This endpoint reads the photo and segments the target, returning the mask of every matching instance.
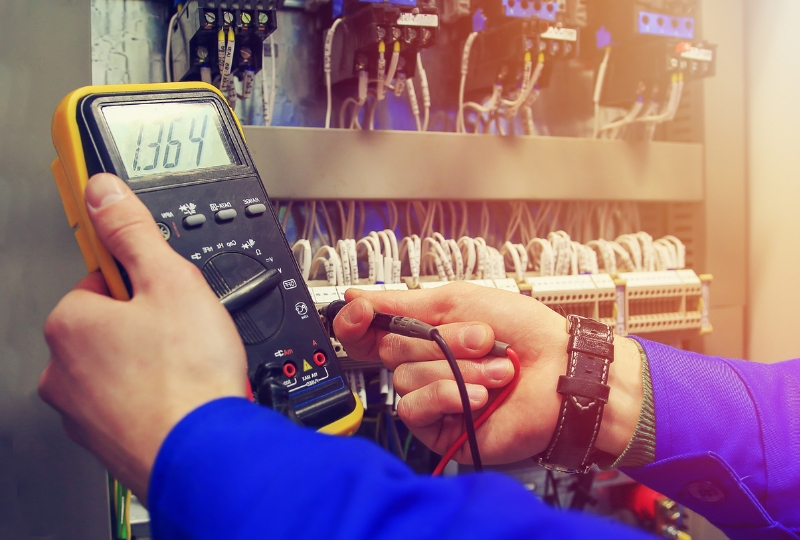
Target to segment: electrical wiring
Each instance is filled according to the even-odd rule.
[[[524,280],[525,264],[524,266],[520,257],[520,253],[515,245],[510,241],[506,241],[499,252],[504,256],[504,266],[505,264],[505,256],[508,255],[511,260],[513,269],[515,273],[516,282],[521,282]]]
[[[450,253],[451,263],[454,268],[455,274],[454,276],[456,280],[460,281],[464,279],[465,272],[464,271],[464,263],[461,251],[456,241],[448,238],[447,243]]]
[[[474,421],[473,431],[479,429],[493,413],[497,410],[513,391],[519,383],[521,368],[519,358],[509,345],[505,351],[514,368],[514,376],[511,382],[505,387],[500,392],[495,398]],[[477,442],[473,442],[468,430],[470,422],[472,419],[471,409],[464,403],[465,430],[448,449],[443,455],[439,463],[432,473],[433,476],[439,476],[443,471],[447,464],[461,447],[469,440],[471,450],[474,448],[477,452]],[[476,471],[481,469],[475,465]],[[473,436],[477,441],[477,438],[473,432]],[[475,464],[475,460],[473,455],[473,464]]]
[[[554,275],[555,267],[555,259],[552,244],[546,239],[535,238],[527,244],[526,249],[529,255],[529,259],[532,263],[532,267],[534,271],[538,271],[540,276],[550,276]]]
[[[594,111],[594,138],[598,138],[600,134],[600,104],[604,82],[611,53],[611,46],[606,46],[603,59],[599,67],[593,95]]]
[[[368,271],[368,284],[375,284],[377,281],[377,267],[375,259],[375,251],[369,238],[365,237],[356,242],[357,255],[360,252],[358,248],[364,247],[362,251],[366,254]]]
[[[483,279],[486,277],[487,269],[487,260],[489,257],[485,239],[481,237],[476,237],[474,241],[476,248],[477,264],[476,279]]]
[[[218,67],[220,78],[219,80],[221,84],[221,77],[224,70],[226,51],[226,42],[224,29],[220,28],[218,32],[217,39]],[[220,84],[219,88],[222,90],[224,89]]]
[[[385,75],[384,84],[384,88],[391,85],[397,71],[400,55],[401,46],[400,41],[395,41],[393,45],[393,50],[388,69]],[[381,100],[385,98],[385,91],[384,95],[378,94],[378,99]]]
[[[225,92],[229,107],[235,111],[237,102],[238,96],[237,90],[235,84],[235,77],[231,74],[228,79],[226,88]]]
[[[292,247],[292,251],[296,259],[298,258],[298,253],[300,253],[299,265],[304,279],[308,281],[310,277],[312,258],[311,254],[312,250],[310,242],[306,239],[299,239]]]
[[[342,263],[335,249],[326,245],[321,247],[312,261],[309,277],[315,276],[318,272],[321,263],[326,273],[327,282],[331,286],[344,286],[343,277]]]
[[[643,271],[643,252],[640,240],[637,235],[631,234],[625,234],[616,238],[615,242],[617,243],[627,250],[633,262],[635,271]]]
[[[262,94],[262,101],[264,124],[266,126],[271,126],[274,111],[276,90],[276,50],[274,46],[273,36],[271,34],[269,39],[271,70],[271,81],[269,93],[267,91],[267,80],[263,66],[261,72]],[[263,59],[263,47],[262,50],[262,66],[266,64]]]
[[[324,48],[324,68],[327,99],[327,105],[325,121],[325,129],[330,128],[331,118],[333,105],[332,104],[332,83],[331,79],[332,63],[332,56],[333,42],[337,28],[342,22],[343,18],[337,18],[327,32],[325,37]]]
[[[431,97],[427,74],[424,68],[420,52],[418,52],[416,56],[417,68],[417,72],[420,81],[423,100],[424,119],[422,125],[422,131],[427,131],[429,126],[431,103]]]
[[[508,100],[502,99],[500,103],[509,109],[512,115],[515,115],[520,106],[524,104],[533,88],[538,81],[544,67],[544,54],[540,52],[535,72],[532,67],[532,59],[530,51],[526,51],[524,59],[523,79],[517,97],[513,100]]]
[[[617,138],[622,128],[633,123],[644,108],[644,98],[641,92],[637,97],[637,98],[634,104],[625,116],[620,120],[607,124],[598,130],[598,134],[595,138],[606,132],[611,132],[610,138]]]
[[[352,279],[351,260],[349,250],[349,245],[347,241],[341,239],[338,240],[336,245],[342,266],[342,273],[343,283],[345,286],[349,286],[353,284]]]
[[[385,230],[376,232],[378,238],[383,242],[383,248],[382,252],[386,255],[383,256],[383,267],[384,283],[389,284],[395,283],[394,278],[394,262],[392,246],[388,235]],[[369,235],[373,235],[372,231]],[[395,251],[396,249],[396,242],[395,244]]]
[[[400,214],[396,204],[392,201],[387,201],[387,206],[389,214],[389,225],[388,229],[392,231],[392,235],[398,226]],[[395,254],[395,258],[397,258],[396,253]]]
[[[227,34],[227,42],[225,46],[225,52],[223,64],[221,72],[220,86],[220,90],[224,91],[229,88],[232,67],[235,47],[235,34],[233,28],[229,28]]]
[[[418,103],[415,89],[413,79],[409,78],[406,82],[406,86],[408,91],[408,97],[411,110],[415,120],[417,131],[423,131],[422,125],[422,121],[420,115],[419,103]]]
[[[453,373],[459,392],[463,409],[463,414],[465,426],[465,438],[469,443],[473,464],[476,471],[482,471],[482,462],[477,442],[476,429],[476,423],[472,416],[469,398],[464,380],[455,358],[448,345],[436,329],[432,329],[431,334],[432,340],[437,343],[445,357]],[[465,443],[461,442],[458,446],[454,445],[453,455]],[[443,457],[444,466],[440,461],[442,471],[448,460]],[[434,472],[434,476],[440,474],[438,465]],[[456,442],[460,441],[461,437],[458,438]]]
[[[432,259],[435,265],[437,275],[440,281],[448,281],[448,275],[444,267],[450,267],[446,263],[446,256],[441,246],[437,241],[430,237],[426,237],[423,241],[422,246],[423,247],[422,264]],[[452,273],[452,268],[449,269]]]
[[[293,205],[293,201],[289,201],[285,209],[284,210],[284,214],[283,219],[281,223],[282,229],[285,233],[287,230],[289,220],[291,216],[292,207]]]
[[[379,239],[374,231],[362,239],[371,244],[374,264],[375,278],[374,283],[381,284],[385,283],[384,269],[385,267]]]
[[[639,232],[634,235],[640,244],[642,255],[642,261],[641,270],[648,272],[654,270],[655,262],[655,255],[652,236],[644,232]]]
[[[421,264],[421,240],[418,235],[413,234],[404,238],[401,243],[399,249],[399,257],[401,261],[407,257],[411,275],[413,287],[417,287],[419,283]]]
[[[166,82],[172,82],[173,77],[172,70],[172,56],[171,52],[174,27],[182,11],[183,10],[176,12],[171,18],[168,24],[168,28],[166,40],[165,57],[164,55],[165,62],[166,78]]]
[[[327,207],[323,201],[320,205],[323,215],[324,219],[325,217],[326,228],[328,235],[328,241],[329,245],[333,246],[337,243],[337,239],[334,227],[329,213]]]
[[[462,262],[466,255],[465,279],[469,280],[473,279],[477,261],[477,253],[475,241],[471,238],[467,236],[462,236],[457,243],[462,253]]]
[[[376,90],[377,101],[385,100],[385,85],[387,81],[386,78],[386,63],[385,54],[386,46],[384,41],[380,41],[378,45],[377,83]]]
[[[172,44],[175,24],[178,23],[184,43],[184,53],[188,63],[190,58],[190,46],[185,31],[183,23],[180,17],[189,5],[189,1],[184,4],[177,4],[178,8],[176,12],[169,21],[166,42],[164,61],[165,67],[166,82],[173,82],[173,69]],[[201,76],[205,75],[203,72],[204,69],[208,71],[207,78],[202,78],[203,82],[210,82],[210,68],[205,67],[201,67]]]
[[[459,93],[458,107],[456,123],[456,132],[465,133],[464,110],[464,97],[466,82],[469,66],[469,60],[471,48],[478,35],[478,32],[472,32],[466,39],[462,53],[461,66],[461,75]]]

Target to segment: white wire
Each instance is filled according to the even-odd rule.
[[[326,87],[327,99],[327,105],[325,121],[325,128],[329,130],[331,121],[332,109],[332,84],[331,80],[332,58],[332,53],[333,41],[336,30],[341,23],[343,19],[339,18],[333,22],[331,27],[326,34],[324,46],[324,66]]]
[[[419,103],[418,103],[415,89],[414,85],[413,78],[409,78],[406,82],[408,97],[412,112],[416,123],[417,131],[422,131],[422,122],[420,116]]]
[[[399,57],[400,53],[399,48],[395,48],[392,54],[389,65],[389,69],[386,73],[385,80],[385,85],[390,85],[395,76],[399,61]]]
[[[276,93],[276,51],[272,33],[269,38],[271,57],[271,79],[270,102],[270,118],[273,119],[274,112]],[[262,69],[263,71],[263,64]]]
[[[422,131],[427,131],[429,125],[431,102],[431,96],[428,81],[427,74],[423,66],[421,57],[421,53],[417,52],[417,71],[419,76],[423,98],[424,118],[422,125]]]
[[[466,80],[469,64],[469,55],[473,44],[478,35],[478,32],[472,32],[465,42],[462,54],[461,73],[459,96],[459,106],[457,114],[456,127],[456,132],[465,132],[464,113],[464,97]]]
[[[601,96],[611,52],[611,47],[606,47],[604,56],[599,68],[593,96],[594,110],[594,138],[598,138],[600,133],[600,119],[599,117]]]
[[[269,127],[272,123],[276,91],[276,67],[275,52],[273,37],[269,36],[269,41],[271,61],[271,85],[268,89],[263,50],[262,51],[262,69],[261,73],[262,89],[262,101],[264,124]]]
[[[172,82],[173,77],[172,70],[172,59],[171,55],[172,39],[174,31],[174,27],[178,17],[182,11],[180,12],[176,12],[171,18],[169,24],[166,43],[165,58],[166,78],[166,82]]]

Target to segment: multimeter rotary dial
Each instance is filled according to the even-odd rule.
[[[280,288],[274,287],[269,292],[232,314],[234,321],[245,344],[252,345],[264,342],[273,336],[281,327],[284,317],[284,304]],[[202,272],[214,292],[221,298],[265,271],[265,266],[258,261],[247,255],[235,252],[222,252],[211,258],[202,268]]]

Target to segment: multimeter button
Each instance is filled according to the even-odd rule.
[[[225,222],[233,220],[237,215],[237,211],[234,209],[227,209],[219,211],[215,214],[215,220],[218,222]]]
[[[190,216],[185,217],[183,221],[185,227],[196,227],[200,226],[206,222],[206,216],[202,214],[195,214]]]
[[[253,217],[258,216],[266,212],[266,205],[262,204],[252,204],[254,205],[247,206],[245,210],[247,217]]]

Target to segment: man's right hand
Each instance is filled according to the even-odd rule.
[[[550,441],[558,419],[561,397],[556,391],[557,379],[566,372],[568,334],[564,318],[535,300],[518,294],[461,283],[456,283],[432,290],[401,292],[370,292],[352,289],[347,292],[348,304],[334,322],[336,334],[350,355],[357,359],[380,359],[394,374],[394,388],[403,396],[398,406],[398,415],[421,441],[437,453],[444,453],[463,431],[462,406],[452,373],[435,343],[379,332],[369,328],[375,311],[412,317],[437,326],[459,360],[474,412],[485,407],[497,390],[512,381],[513,370],[509,359],[485,358],[495,339],[509,343],[521,360],[520,384],[477,432],[482,457],[486,463],[508,463],[531,457],[543,451]],[[622,453],[633,435],[642,401],[641,362],[636,344],[619,336],[616,340],[616,361],[612,364],[609,380],[611,392],[596,447],[617,457]],[[468,463],[472,458],[465,444],[454,457],[458,462]]]

